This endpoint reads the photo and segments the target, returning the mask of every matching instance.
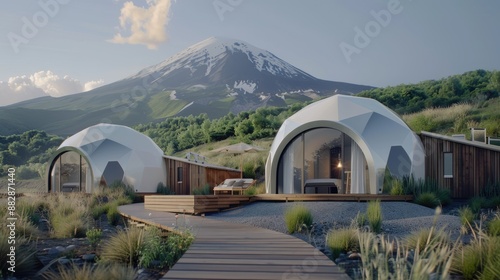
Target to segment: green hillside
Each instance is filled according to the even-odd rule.
[[[132,105],[139,110],[129,110],[117,107],[110,115],[110,109],[101,109],[96,105],[95,110],[90,112],[71,110],[46,111],[39,109],[29,109],[30,116],[25,115],[22,109],[5,109],[0,111],[0,116],[11,121],[0,123],[0,129],[14,129],[18,126],[25,130],[37,129],[42,131],[19,133],[9,136],[0,136],[2,171],[10,165],[21,166],[33,174],[43,169],[40,165],[46,162],[51,152],[63,141],[60,137],[48,135],[44,130],[49,132],[56,127],[64,135],[70,133],[66,120],[78,122],[82,129],[97,122],[128,123],[136,129],[152,138],[167,155],[182,155],[187,151],[197,151],[204,154],[220,145],[239,141],[259,143],[267,149],[284,120],[308,104],[308,102],[297,102],[287,107],[263,107],[254,111],[242,112],[238,114],[224,113],[228,106],[235,101],[233,96],[218,100],[208,100],[222,117],[212,119],[206,114],[195,114],[204,109],[186,105],[190,103],[170,98],[171,92],[164,92],[150,97],[139,98]],[[423,130],[447,135],[463,133],[470,138],[469,127],[486,127],[488,136],[500,136],[500,72],[490,72],[478,70],[436,81],[427,81],[413,85],[403,85],[363,92],[359,95],[376,99],[400,113],[403,119],[414,131],[419,132]],[[248,158],[259,166],[263,164],[262,159],[257,155]],[[168,116],[172,112],[190,113],[188,116]],[[446,94],[451,83],[455,94]],[[222,159],[221,164],[234,166],[235,162],[225,162]],[[29,139],[32,134],[38,137],[33,143]],[[166,118],[161,121],[152,122],[151,118]],[[134,121],[139,121],[144,124],[133,126]],[[46,123],[52,122],[49,128]],[[28,122],[29,126],[21,125]]]

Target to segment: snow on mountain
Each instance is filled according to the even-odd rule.
[[[211,37],[189,47],[164,61],[154,66],[142,70],[131,78],[143,77],[160,71],[165,76],[176,70],[184,68],[190,70],[193,74],[194,70],[193,67],[206,66],[205,76],[209,75],[217,64],[227,55],[239,52],[245,54],[248,60],[253,64],[258,71],[266,71],[274,75],[278,75],[292,78],[303,75],[313,78],[312,76],[291,65],[280,59],[268,51],[258,48],[243,41],[231,39]]]

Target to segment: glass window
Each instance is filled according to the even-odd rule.
[[[453,178],[453,153],[449,152],[445,152],[444,155],[444,178]]]
[[[356,173],[362,179],[367,176],[362,164],[353,171],[352,148],[352,139],[340,131],[329,128],[318,128],[303,133],[299,135],[288,144],[281,155],[278,165],[277,187],[276,189],[277,193],[328,193],[337,191],[341,193],[345,193],[347,185],[346,184],[347,174]],[[365,163],[362,152],[355,158],[359,161],[358,156]],[[307,190],[303,189],[307,182]],[[350,175],[348,184],[351,184]],[[358,171],[359,167],[364,170]],[[331,187],[336,186],[337,190]]]
[[[181,183],[183,180],[183,167],[177,167],[177,179],[178,183]]]

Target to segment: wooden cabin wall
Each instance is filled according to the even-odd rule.
[[[167,173],[167,186],[178,195],[188,195],[192,194],[193,190],[201,188],[207,184],[212,188],[228,178],[240,178],[240,172],[203,166],[198,164],[181,161],[169,158],[165,158]],[[178,180],[178,176],[179,168],[182,168],[182,180]]]
[[[500,151],[497,151],[456,142],[421,134],[420,136],[425,147],[426,161],[426,177],[433,179],[442,187],[450,190],[452,198],[469,198],[483,194],[487,187],[492,185],[500,183]],[[444,152],[451,152],[453,155],[453,178],[444,178]]]

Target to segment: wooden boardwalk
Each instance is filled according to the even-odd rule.
[[[179,215],[176,221],[175,214],[171,213],[144,209],[144,203],[119,206],[120,213],[127,218],[144,223],[175,231],[181,228],[188,228],[195,236],[195,240],[188,250],[177,263],[162,279],[246,279],[250,280],[267,279],[310,279],[350,279],[346,274],[321,252],[304,241],[288,235],[266,229],[214,220],[202,217],[189,215]]]

